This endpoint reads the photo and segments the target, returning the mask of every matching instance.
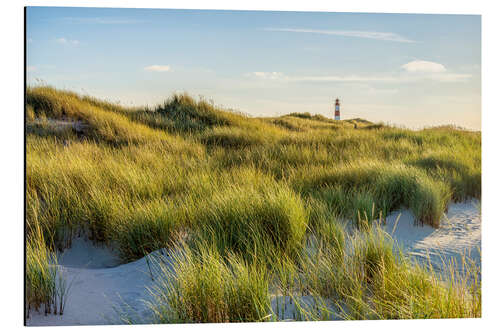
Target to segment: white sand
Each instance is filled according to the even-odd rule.
[[[150,313],[142,300],[149,299],[150,295],[146,288],[152,286],[152,281],[147,261],[158,253],[153,253],[144,258],[127,264],[116,266],[119,261],[116,255],[108,249],[94,246],[90,241],[86,241],[82,238],[77,238],[73,241],[72,248],[65,251],[59,260],[59,267],[71,286],[69,290],[68,301],[63,315],[46,315],[42,313],[32,312],[26,323],[30,326],[75,325],[91,325],[120,323],[119,313],[131,307],[134,313],[147,317]]]
[[[481,257],[480,253],[481,245],[481,225],[480,202],[475,200],[462,203],[453,203],[449,205],[448,212],[441,220],[439,229],[435,229],[427,225],[415,225],[413,215],[408,210],[402,211],[394,212],[387,217],[387,223],[384,227],[386,231],[392,235],[397,244],[403,248],[403,250],[418,259],[428,262],[429,258],[435,269],[441,270],[443,266],[443,262],[448,263],[453,259],[456,263],[456,268],[460,271],[462,263],[462,254],[474,261],[479,268],[481,267]],[[395,229],[394,228],[398,216],[400,217]]]
[[[116,255],[108,249],[95,246],[81,238],[76,238],[72,244],[72,248],[65,251],[59,259],[59,267],[71,285],[64,315],[49,315],[33,312],[27,322],[29,326],[74,325],[91,325],[121,323],[116,308],[124,310],[124,303],[132,308],[132,312],[142,317],[142,321],[146,321],[150,314],[143,300],[151,299],[147,288],[153,284],[148,266],[148,259],[160,255],[158,251],[134,262],[117,266],[119,261]],[[481,228],[480,204],[477,200],[464,203],[450,204],[448,214],[442,219],[440,229],[435,229],[429,226],[415,226],[413,215],[407,210],[395,212],[390,215],[384,228],[391,234],[394,228],[393,237],[404,250],[418,258],[426,258],[428,254],[438,269],[441,263],[441,257],[446,261],[452,259],[459,260],[464,252],[480,266]],[[294,304],[290,304],[287,298],[285,308],[281,310],[280,320],[293,320],[296,312]],[[282,296],[273,296],[272,301],[273,309],[283,302]],[[302,304],[312,304],[313,300],[305,296],[300,298]],[[399,220],[395,228],[395,221],[401,213]]]

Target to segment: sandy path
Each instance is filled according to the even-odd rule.
[[[121,322],[115,308],[126,304],[132,308],[134,313],[147,318],[149,311],[142,300],[150,298],[147,288],[153,286],[146,257],[134,262],[118,266],[117,256],[108,249],[94,246],[82,238],[76,238],[73,243],[72,248],[65,251],[59,261],[60,267],[68,282],[72,284],[64,315],[46,315],[34,312],[26,323],[31,326],[112,324]],[[428,254],[437,268],[441,267],[441,257],[446,261],[452,259],[459,260],[464,252],[480,266],[481,226],[481,219],[478,200],[464,203],[450,204],[447,215],[443,217],[439,230],[428,226],[415,226],[413,215],[407,210],[395,212],[388,216],[387,223],[384,227],[405,251],[425,261]],[[283,308],[282,319],[294,319],[294,305]],[[276,303],[282,303],[279,297],[272,299],[275,308]],[[305,299],[306,303],[312,300]],[[399,221],[395,223],[400,214]]]

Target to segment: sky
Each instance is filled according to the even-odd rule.
[[[254,116],[277,116],[294,112],[307,112],[334,118],[334,98],[340,98],[342,119],[359,118],[413,128],[451,124],[475,130],[481,130],[481,17],[477,15],[374,14],[362,13],[241,11],[38,7],[28,7],[26,20],[27,58],[27,85],[43,83],[120,103],[126,106],[157,105],[176,92],[184,92],[213,101],[218,105]]]

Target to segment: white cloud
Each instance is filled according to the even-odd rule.
[[[287,78],[283,73],[279,72],[254,72],[246,74],[247,77],[253,77],[261,79],[280,80],[287,79]]]
[[[446,72],[446,69],[444,65],[438,63],[427,61],[419,60],[415,60],[401,66],[401,68],[405,69],[408,72],[417,73],[415,72],[422,73],[439,73]]]
[[[78,45],[80,42],[77,40],[72,40],[61,37],[62,38],[57,38],[56,41],[61,44],[65,44],[70,45],[68,44],[74,45]]]
[[[312,76],[294,77],[290,78],[291,81],[312,82],[393,82],[398,81],[398,77],[384,76],[368,76],[350,75],[348,76]]]
[[[263,80],[269,80],[283,82],[327,82],[350,83],[404,83],[422,81],[428,80],[440,82],[464,82],[471,78],[472,74],[466,74],[443,72],[434,71],[436,72],[422,72],[414,74],[399,73],[395,73],[391,75],[376,75],[372,76],[368,75],[354,75],[338,76],[334,75],[314,76],[290,76],[280,72],[254,72],[245,74],[246,77]]]
[[[408,77],[408,80],[422,80],[427,79],[440,82],[464,82],[471,78],[473,74],[465,74],[449,72],[444,65],[435,62],[419,60],[415,60],[405,64],[400,67],[406,71],[406,72],[411,73],[411,77]]]
[[[27,66],[27,72],[33,72],[37,70],[38,69],[34,66]]]
[[[381,89],[372,87],[369,87],[365,88],[365,89],[368,95],[379,95],[383,94],[384,95],[393,95],[399,92],[399,90],[397,89]]]
[[[267,28],[264,30],[271,31],[291,32],[306,33],[312,33],[328,35],[332,35],[370,39],[389,41],[397,42],[410,43],[414,43],[415,41],[404,37],[396,33],[390,32],[363,31],[347,30],[324,30],[308,29],[286,28]]]
[[[245,75],[246,76],[260,79],[293,82],[364,82],[383,81],[388,82],[393,81],[397,81],[398,79],[394,77],[386,76],[359,76],[355,75],[345,76],[288,76],[281,72],[253,72]]]
[[[464,82],[473,76],[470,74],[448,73],[437,73],[435,74],[429,75],[429,79],[436,81],[443,82]]]
[[[159,72],[169,72],[171,69],[172,68],[168,65],[152,65],[144,68],[144,70],[148,71]]]

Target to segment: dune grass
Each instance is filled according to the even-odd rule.
[[[315,297],[336,298],[351,307],[348,315],[358,318],[477,316],[477,292],[453,286],[445,287],[430,272],[405,262],[386,245],[371,244],[368,237],[353,243],[358,252],[345,252],[350,235],[338,221],[351,219],[365,235],[374,221],[399,208],[410,208],[418,222],[438,227],[440,218],[450,202],[481,197],[481,133],[450,127],[430,128],[418,131],[397,128],[360,119],[336,121],[320,116],[295,114],[274,118],[253,118],[219,107],[205,100],[196,100],[185,94],[173,96],[154,108],[127,108],[94,98],[43,86],[27,88],[26,148],[27,253],[46,252],[48,256],[32,255],[41,262],[30,262],[33,272],[46,270],[51,250],[61,250],[70,246],[76,232],[83,232],[93,241],[117,247],[123,262],[129,262],[180,240],[186,241],[186,249],[203,254],[210,271],[203,271],[205,265],[185,252],[189,262],[179,268],[189,286],[204,285],[203,277],[188,277],[193,272],[224,274],[229,284],[211,285],[223,312],[211,313],[203,295],[192,295],[194,307],[203,305],[203,310],[190,309],[178,298],[177,309],[169,309],[164,318],[176,321],[221,321],[260,320],[269,314],[263,279],[272,290],[274,281],[286,292],[306,290]],[[164,295],[188,292],[188,286],[177,280],[176,285],[164,285]],[[255,302],[249,317],[231,311],[243,302]],[[436,296],[421,292],[424,287],[451,300],[446,304],[438,303]],[[28,302],[34,309],[46,300],[39,296],[30,296]],[[43,279],[31,278],[27,280],[27,290],[34,290]],[[313,258],[303,253],[313,242],[318,249]],[[304,309],[300,318],[318,319],[326,317],[313,315]],[[380,291],[393,287],[394,299]],[[307,261],[311,270],[318,269],[317,278],[304,267]],[[276,258],[287,258],[280,269]],[[403,309],[399,313],[389,307],[397,305]],[[299,286],[291,285],[301,275]],[[244,280],[249,285],[239,285],[238,279]],[[451,306],[454,310],[444,311],[444,306]]]
[[[302,245],[306,229],[307,214],[300,197],[287,188],[270,185],[260,190],[248,189],[234,189],[212,196],[211,200],[200,205],[194,214],[190,217],[195,223],[196,237],[201,241],[206,240],[215,244],[221,253],[228,250],[239,254],[249,261],[253,258],[265,258],[267,253],[275,249],[288,254],[296,253]]]
[[[154,297],[150,305],[155,316],[154,320],[158,323],[186,322],[191,323],[206,323],[262,321],[267,317],[269,306],[269,290],[267,272],[255,264],[249,264],[237,256],[230,254],[222,257],[217,249],[206,244],[200,245],[196,254],[186,247],[181,248],[174,256],[174,264],[173,269],[159,262],[156,281],[151,291]]]
[[[318,169],[313,172],[304,170],[304,174],[297,177],[297,187],[302,192],[308,192],[323,198],[338,211],[344,214],[350,213],[355,215],[345,217],[356,219],[358,214],[372,216],[373,212],[369,212],[373,202],[377,212],[382,211],[384,216],[391,211],[403,207],[411,209],[416,218],[420,221],[437,227],[440,219],[451,197],[451,191],[447,184],[433,179],[423,171],[403,164],[390,164],[367,161],[349,163],[334,168],[324,167]]]
[[[33,233],[29,234],[27,241],[26,254],[26,303],[27,309],[26,313],[29,318],[31,311],[38,311],[42,309],[45,314],[63,315],[69,289],[70,285],[58,268],[57,263],[57,256],[47,247],[40,229],[39,228]]]
[[[342,230],[339,225],[333,235],[327,236],[316,235],[301,255],[293,259],[277,252],[271,266],[254,261],[250,263],[234,253],[221,254],[216,246],[200,245],[195,252],[184,246],[177,249],[172,261],[168,265],[158,260],[155,284],[151,291],[153,298],[149,305],[155,315],[155,323],[187,322],[220,322],[284,320],[287,307],[292,307],[294,320],[356,320],[456,318],[472,318],[481,316],[481,283],[478,270],[473,263],[466,263],[463,272],[455,271],[453,263],[446,264],[444,272],[435,272],[430,265],[415,262],[405,254],[395,248],[392,238],[378,226],[350,235],[345,247]]]
[[[338,249],[323,248],[321,254],[315,253],[307,257],[302,264],[305,280],[304,284],[309,285],[312,293],[334,301],[336,306],[327,309],[332,313],[336,313],[339,319],[412,319],[481,317],[481,284],[477,267],[466,259],[464,270],[460,273],[455,270],[453,263],[446,263],[443,273],[434,271],[430,265],[415,262],[405,254],[395,249],[392,237],[377,226],[365,232],[355,234],[350,240],[351,247],[342,251],[343,261],[338,261]]]

